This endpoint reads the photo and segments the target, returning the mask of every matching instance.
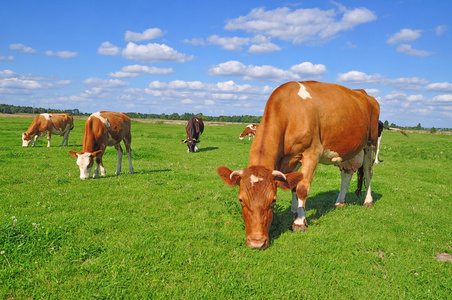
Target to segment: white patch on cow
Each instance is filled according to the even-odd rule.
[[[101,119],[101,122],[105,124],[108,129],[110,127],[110,123],[109,123],[108,119],[101,116],[100,112],[96,112],[91,115],[91,117],[95,117],[99,119],[100,121]]]
[[[44,114],[40,114],[47,120],[50,121],[51,115],[52,114],[46,113],[42,113]]]
[[[311,96],[308,91],[307,91],[305,86],[303,84],[299,83],[300,87],[300,90],[298,91],[298,95],[303,99],[311,98]]]
[[[256,183],[260,181],[263,181],[264,179],[260,177],[258,177],[253,174],[250,177],[250,181],[253,187],[255,182]]]
[[[91,153],[84,153],[82,154],[77,154],[77,165],[79,166],[80,172],[80,177],[81,179],[85,179],[89,178],[90,172],[91,172],[91,168],[88,168],[88,167],[90,163],[90,159]]]

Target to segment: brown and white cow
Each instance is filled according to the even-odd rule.
[[[249,124],[240,135],[239,138],[241,140],[246,136],[248,136],[250,141],[251,136],[252,138],[253,136],[253,140],[255,135],[259,124]]]
[[[43,136],[47,134],[47,147],[50,147],[51,135],[55,134],[63,136],[63,140],[59,146],[68,146],[68,139],[70,131],[74,128],[73,119],[72,115],[68,113],[63,113],[59,114],[55,113],[42,113],[44,114],[37,115],[32,122],[27,131],[22,134],[22,146],[26,148],[34,137],[34,141],[32,145],[34,147],[38,138]]]
[[[90,116],[85,123],[82,152],[69,151],[70,155],[77,158],[77,164],[80,170],[80,178],[85,179],[89,178],[95,157],[97,165],[94,171],[93,178],[98,178],[100,166],[101,176],[107,175],[102,161],[102,157],[107,146],[114,146],[117,152],[117,168],[115,174],[120,174],[122,161],[123,151],[120,142],[124,141],[129,162],[129,172],[134,174],[131,158],[131,119],[124,113],[100,111]]]
[[[271,95],[266,105],[263,117],[251,147],[248,168],[233,171],[225,167],[218,167],[217,172],[225,183],[229,186],[239,185],[239,196],[246,232],[246,244],[253,248],[266,248],[269,242],[268,231],[273,215],[273,208],[276,202],[278,186],[284,189],[292,189],[293,198],[291,211],[296,214],[292,229],[303,231],[307,228],[305,212],[305,204],[318,163],[338,165],[341,171],[341,190],[335,204],[338,207],[344,205],[346,194],[353,172],[363,164],[367,185],[367,194],[363,205],[373,206],[370,184],[372,169],[372,152],[377,143],[378,133],[379,105],[377,101],[362,90],[356,91],[334,84],[309,81],[307,82],[289,82],[277,88]],[[301,165],[301,172],[293,172]]]
[[[188,148],[187,152],[196,152],[198,149],[198,143],[200,143],[199,136],[203,133],[204,129],[203,119],[199,117],[193,117],[187,122],[186,126],[186,130],[187,138],[184,140],[182,140],[183,143],[187,143]]]

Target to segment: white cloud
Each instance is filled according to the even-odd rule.
[[[437,26],[435,29],[436,34],[439,36],[443,35],[448,29],[449,29],[447,25],[439,25],[441,26]]]
[[[63,59],[76,57],[78,54],[77,52],[65,51],[60,51],[54,52],[49,50],[45,52],[46,55],[60,58],[64,58]]]
[[[268,53],[278,51],[282,50],[281,49],[279,46],[273,43],[267,43],[269,42],[266,43],[254,44],[250,46],[248,52],[255,54],[260,53]]]
[[[122,50],[118,47],[107,41],[105,43],[104,41],[98,49],[97,53],[101,55],[105,55],[114,56],[118,55],[121,51]]]
[[[127,59],[132,59],[141,62],[167,62],[171,61],[180,62],[185,62],[194,59],[194,56],[188,56],[175,50],[167,45],[163,44],[150,43],[146,45],[138,45],[130,41],[122,52],[122,56]]]
[[[36,54],[37,52],[36,50],[30,47],[25,46],[24,44],[19,43],[17,44],[12,44],[8,47],[12,50],[17,50],[23,53],[32,54]]]
[[[157,28],[150,28],[141,33],[133,32],[128,30],[125,34],[125,40],[129,42],[135,42],[154,39],[158,37],[163,36],[164,32],[161,29]]]
[[[119,88],[129,86],[129,83],[127,82],[116,79],[112,79],[106,80],[98,78],[89,78],[81,82],[84,84],[91,87],[104,88]]]
[[[432,100],[435,102],[448,103],[452,105],[452,94],[446,94],[442,95],[439,95],[434,97]]]
[[[392,44],[397,44],[403,42],[411,42],[421,37],[421,30],[403,29],[402,30],[392,35],[387,41],[387,43]]]
[[[139,76],[143,74],[166,75],[167,74],[175,73],[174,69],[172,68],[164,68],[152,67],[140,65],[131,65],[127,66],[124,66],[120,71],[113,73],[108,74],[108,76],[116,78],[134,78]]]
[[[437,92],[452,92],[452,83],[446,82],[442,82],[444,83],[434,83],[427,85],[425,89],[428,91]]]
[[[343,83],[355,85],[372,85],[393,86],[405,90],[421,90],[425,84],[428,84],[428,81],[424,79],[419,77],[390,79],[382,75],[378,74],[369,75],[363,72],[357,71],[351,71],[346,73],[339,73],[336,79],[337,83]]]
[[[182,41],[185,43],[192,44],[196,46],[202,45],[204,45],[202,46],[207,45],[203,38],[194,38],[190,40],[186,39]]]
[[[242,46],[245,45],[249,44],[250,40],[249,38],[233,37],[220,37],[217,35],[212,35],[207,38],[208,43],[211,44],[215,45],[219,45],[225,50],[233,50],[238,51],[242,50]]]
[[[427,56],[434,54],[433,52],[430,52],[422,50],[413,49],[411,45],[406,44],[402,44],[397,47],[397,52],[398,52],[414,56],[426,57]]]
[[[349,10],[341,8],[337,11],[333,9],[327,10],[322,10],[318,8],[308,9],[300,9],[292,10],[286,7],[266,11],[265,8],[255,8],[248,14],[228,21],[225,26],[225,30],[243,30],[250,33],[269,36],[283,40],[290,41],[295,44],[300,44],[312,40],[328,40],[332,38],[339,32],[352,29],[358,25],[376,20],[376,15],[372,12],[365,8],[360,8]]]
[[[289,70],[283,70],[270,65],[257,66],[249,65],[247,66],[240,62],[236,61],[229,61],[211,67],[208,71],[208,75],[215,76],[215,75],[232,76],[240,77],[245,80],[251,80],[274,81],[279,82],[287,80],[295,80],[318,79],[327,72],[326,67],[320,64],[316,65],[309,62],[305,62],[297,65],[292,66]]]
[[[54,86],[51,83],[41,82],[34,80],[28,80],[17,78],[6,78],[0,80],[0,88],[11,89],[48,89]]]
[[[13,61],[14,59],[14,57],[12,56],[0,56],[0,61]]]

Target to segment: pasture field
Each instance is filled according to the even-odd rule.
[[[382,163],[375,166],[372,184],[375,206],[371,210],[362,206],[363,199],[355,197],[356,176],[352,182],[347,198],[347,206],[340,209],[333,208],[340,185],[340,174],[337,167],[319,165],[306,207],[309,228],[305,233],[289,231],[293,218],[289,213],[291,198],[290,192],[280,190],[270,234],[271,242],[267,250],[253,250],[245,246],[245,232],[239,204],[236,199],[239,189],[226,187],[215,171],[220,164],[233,169],[246,168],[251,141],[237,139],[245,125],[206,125],[198,153],[186,153],[184,125],[132,122],[132,141],[134,174],[128,174],[127,160],[124,156],[122,174],[115,176],[116,152],[110,146],[104,156],[107,177],[81,181],[75,159],[68,154],[68,150],[81,150],[84,120],[77,118],[69,139],[69,147],[58,147],[62,137],[53,136],[51,148],[46,148],[46,138],[39,138],[36,147],[21,148],[21,133],[27,129],[33,118],[0,118],[0,119],[0,298],[8,299],[450,299],[452,295],[452,262],[434,259],[438,253],[452,253],[452,136],[411,133],[408,139],[399,133],[384,132],[381,153]]]

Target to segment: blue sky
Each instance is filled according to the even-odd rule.
[[[452,127],[452,1],[413,0],[347,1],[214,1],[177,1],[173,0],[157,1],[3,1],[0,10],[0,103],[49,108],[70,109],[77,108],[84,113],[105,110],[165,114],[190,112],[211,115],[262,115],[266,101],[274,88],[290,80],[316,80],[341,84],[351,88],[364,88],[381,103],[381,119],[399,125],[433,127]]]

